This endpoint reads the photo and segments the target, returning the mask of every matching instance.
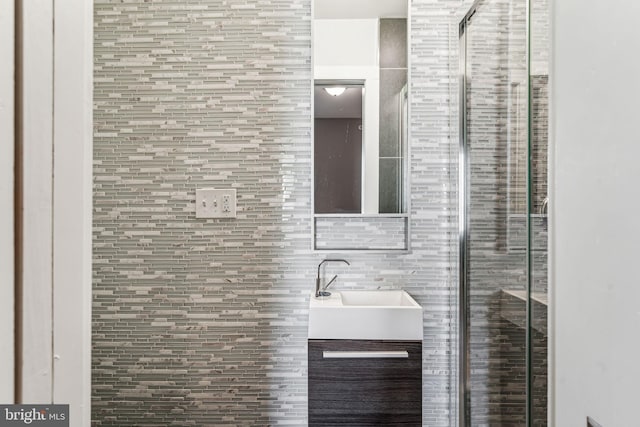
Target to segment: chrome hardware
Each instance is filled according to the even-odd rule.
[[[315,297],[324,297],[329,296],[332,294],[326,290],[337,278],[336,274],[326,285],[322,286],[321,285],[320,271],[321,267],[324,263],[331,262],[342,262],[350,266],[350,263],[343,259],[325,259],[319,263],[318,267],[315,292]]]
[[[545,197],[539,209],[539,215],[547,215],[548,211],[548,210],[549,196]]]
[[[409,356],[408,351],[323,351],[323,358],[327,359],[344,358],[408,358]]]

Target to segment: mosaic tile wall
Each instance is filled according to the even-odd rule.
[[[311,99],[310,0],[99,1],[95,1],[94,133],[94,243],[92,405],[93,425],[179,426],[230,426],[305,425],[307,418],[306,342],[308,297],[312,291],[318,262],[326,256],[311,251]],[[450,43],[457,27],[451,16],[461,2],[445,0],[416,0],[412,2],[411,223],[412,253],[404,254],[341,253],[353,265],[327,267],[340,276],[335,288],[406,288],[424,307],[423,424],[431,427],[450,426],[455,413],[456,230],[455,165],[451,137],[451,87],[456,77],[450,73]],[[235,220],[199,220],[195,218],[195,189],[200,187],[236,188],[239,214]]]
[[[407,219],[402,217],[358,218],[345,217],[341,218],[331,217],[316,217],[315,222],[315,233],[316,237],[315,246],[317,250],[332,250],[348,248],[367,250],[385,249],[400,250],[408,250],[406,237],[407,229]]]

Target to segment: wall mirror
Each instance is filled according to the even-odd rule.
[[[315,0],[313,21],[314,117],[314,159],[313,177],[314,249],[337,249],[368,250],[375,249],[408,250],[408,184],[409,144],[408,113],[409,109],[408,0]]]

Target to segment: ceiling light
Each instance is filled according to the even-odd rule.
[[[329,95],[334,96],[334,97],[339,96],[345,92],[346,88],[344,87],[325,87],[324,89]]]

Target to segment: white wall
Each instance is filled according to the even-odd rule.
[[[315,19],[313,30],[313,43],[314,66],[334,66],[353,67],[357,66],[370,67],[378,67],[378,19]]]
[[[91,373],[91,224],[92,202],[92,91],[93,3],[82,0],[67,0],[55,3],[45,0],[22,1],[21,21],[16,23],[22,39],[22,68],[15,71],[21,75],[21,128],[15,132],[22,134],[22,192],[23,206],[20,219],[23,231],[21,264],[18,268],[22,271],[21,291],[22,347],[18,362],[21,366],[21,395],[15,399],[24,404],[51,403],[70,405],[70,425],[74,427],[90,425]],[[4,209],[1,214],[3,228],[5,215]],[[3,329],[1,337],[8,336]]]
[[[9,403],[14,402],[14,246],[14,95],[14,5],[13,0],[0,0],[0,57],[2,61],[0,68],[0,343],[0,402]]]
[[[595,1],[559,0],[552,3],[553,34],[551,79],[552,152],[551,255],[553,349],[551,359],[554,369],[552,378],[554,411],[551,416],[556,427],[585,426],[588,415],[606,427],[639,425],[640,420],[637,412],[640,378],[640,281],[637,267],[640,262],[640,139],[638,132],[640,88],[640,38],[637,33],[637,19],[640,14],[640,4],[635,0]]]
[[[22,71],[22,103],[21,107],[22,123],[22,185],[23,201],[21,222],[23,231],[22,244],[22,264],[20,268],[22,275],[22,354],[20,363],[22,367],[22,394],[19,401],[26,403],[48,403],[52,401],[52,291],[52,230],[53,120],[53,3],[45,0],[22,1],[21,22],[16,23],[22,33]]]
[[[92,230],[92,173],[93,151],[92,137],[93,61],[93,3],[82,0],[66,0],[55,3],[54,16],[56,27],[54,42],[54,125],[53,236],[53,348],[54,357],[52,394],[54,403],[69,404],[71,427],[89,426],[91,421],[91,376]]]

